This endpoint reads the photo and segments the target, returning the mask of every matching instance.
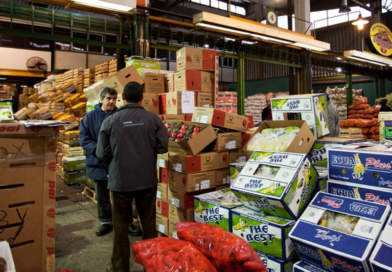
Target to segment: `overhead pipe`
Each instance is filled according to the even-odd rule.
[[[137,5],[138,10],[139,9],[143,9],[146,10],[153,11],[165,14],[170,15],[187,19],[193,20],[193,17],[191,16],[184,15],[163,10],[154,8],[148,7]]]

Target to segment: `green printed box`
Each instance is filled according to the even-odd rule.
[[[383,133],[384,137],[383,135],[384,140],[388,140],[391,141],[392,139],[392,127],[384,127],[384,135]]]
[[[290,219],[297,219],[309,201],[311,194],[318,179],[318,175],[315,169],[306,155],[302,154],[282,152],[273,152],[255,151],[252,155],[236,180],[232,183],[231,188],[236,195],[245,206],[255,211]]]
[[[194,215],[195,221],[221,227],[223,229],[227,231],[231,231],[231,225],[230,210],[237,207],[242,206],[241,202],[238,199],[230,189],[224,189],[222,190],[216,191],[200,195],[194,196]]]
[[[295,220],[286,219],[273,216],[267,216],[244,207],[238,207],[240,208],[233,209],[231,213],[232,225],[232,232],[246,241],[253,247],[258,254],[264,254],[270,257],[277,258],[284,261],[292,258],[296,256],[296,253],[293,245],[288,235],[295,223]]]
[[[85,170],[86,168],[86,163],[85,156],[80,156],[78,157],[74,157],[64,158],[63,161],[63,167],[65,171],[72,171]]]
[[[126,67],[133,65],[136,69],[146,68],[144,69],[159,70],[160,70],[160,62],[156,61],[143,60],[135,59],[128,59],[126,62]]]
[[[232,184],[239,175],[246,164],[246,162],[239,162],[237,163],[231,163],[229,166],[230,180],[230,184]]]
[[[65,172],[64,175],[64,182],[68,185],[72,185],[84,183],[87,181],[88,177],[86,172]]]
[[[300,120],[303,120],[307,122],[310,129],[313,129],[314,137],[319,138],[329,135],[330,133],[329,115],[327,105],[327,99],[326,94],[305,94],[303,95],[293,95],[275,98],[271,99],[271,104],[272,116],[273,120],[287,120],[289,114],[300,114]]]

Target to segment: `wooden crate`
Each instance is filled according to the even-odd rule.
[[[340,137],[345,138],[363,138],[362,133],[362,129],[360,128],[350,128],[342,129],[341,127],[340,132]]]
[[[84,189],[84,196],[89,199],[96,203],[97,203],[96,199],[96,195],[95,191],[90,188],[87,186],[85,186]]]

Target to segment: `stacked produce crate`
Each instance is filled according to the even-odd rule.
[[[85,151],[80,147],[79,136],[79,130],[61,130],[59,135],[59,139],[57,147],[57,172],[59,176],[63,178],[65,183],[68,185],[73,185],[87,182],[86,165],[85,156]]]
[[[117,59],[115,59],[110,61],[109,62],[109,73],[108,75],[109,77],[117,73]]]
[[[99,82],[97,81],[102,80],[108,77],[109,69],[109,64],[108,62],[104,62],[104,63],[99,64],[95,66],[95,82]]]
[[[73,70],[73,82],[76,87],[76,89],[77,93],[81,93],[83,92],[84,76],[84,70],[80,68],[78,69]]]
[[[238,110],[237,109],[237,94],[236,92],[232,92],[226,91],[224,92],[220,91],[217,96],[216,99],[216,108],[220,110],[227,111],[225,112],[233,113],[237,114]]]
[[[83,89],[84,89],[94,84],[95,80],[95,68],[89,68],[84,70],[84,74]]]

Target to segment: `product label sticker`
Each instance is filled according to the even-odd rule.
[[[164,168],[165,168],[166,164],[165,165],[165,160],[163,159],[159,159],[158,162],[158,166]]]
[[[230,141],[225,144],[225,147],[228,149],[235,149],[236,147],[236,141],[234,140],[232,141]]]
[[[201,116],[200,117],[200,123],[204,123],[205,125],[208,121],[208,115],[203,115]]]
[[[157,191],[157,198],[161,199],[161,192],[159,191]]]
[[[180,208],[180,200],[177,198],[173,198],[172,201],[172,205],[173,205],[178,208]]]
[[[209,106],[211,105],[206,104],[202,107],[207,108],[211,107]]]
[[[177,172],[182,172],[182,164],[177,163],[173,165],[173,169]]]
[[[195,93],[191,91],[183,91],[182,94],[181,98],[182,112],[184,114],[189,114],[194,112],[195,102]]]
[[[195,187],[195,191],[199,190],[199,184],[196,184]]]
[[[163,233],[165,232],[165,226],[161,224],[159,224],[159,231]]]
[[[206,189],[210,188],[210,180],[203,180],[205,181],[201,181],[201,186],[200,184],[201,189]]]
[[[240,157],[235,161],[238,162],[246,162],[247,160],[246,161],[246,156],[242,156]]]
[[[223,178],[223,184],[227,184],[227,179],[228,181],[229,175],[227,178]]]

